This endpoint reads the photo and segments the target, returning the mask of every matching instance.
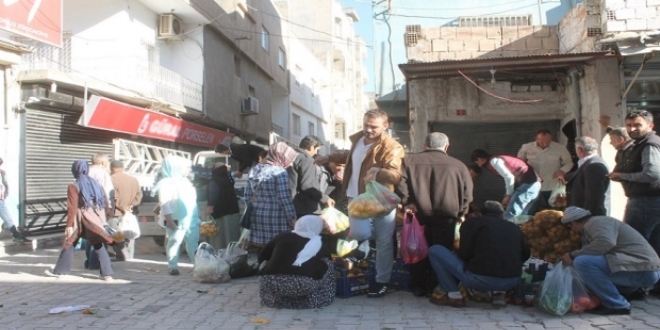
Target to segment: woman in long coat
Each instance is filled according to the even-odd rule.
[[[291,166],[297,155],[296,151],[283,142],[280,142],[271,146],[266,157],[265,163],[256,165],[250,172],[245,194],[246,202],[252,204],[252,210],[250,216],[250,242],[259,247],[263,246],[280,233],[291,231],[296,219],[296,215],[289,186],[286,168]]]
[[[74,247],[80,238],[85,238],[94,248],[100,262],[100,270],[101,278],[107,281],[112,280],[113,272],[110,259],[104,244],[113,244],[113,237],[105,230],[106,218],[105,212],[107,200],[103,188],[93,179],[88,176],[89,167],[86,160],[78,160],[73,163],[71,170],[76,181],[68,186],[67,193],[67,222],[65,230],[65,238],[63,248],[54,269],[45,271],[47,275],[57,277],[70,274],[74,253]]]

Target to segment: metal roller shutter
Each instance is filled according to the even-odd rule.
[[[473,149],[483,149],[494,155],[503,154],[516,156],[522,144],[533,141],[534,133],[541,128],[546,128],[555,134],[555,140],[560,131],[560,122],[556,120],[546,121],[497,123],[430,123],[430,132],[442,132],[448,136],[450,144],[448,154],[462,161],[466,164],[471,164],[470,157]],[[505,193],[503,179],[485,170],[482,176],[474,182],[474,202],[479,206],[487,200],[501,201]]]
[[[25,221],[24,226],[30,234],[44,233],[63,230],[66,220],[66,192],[68,184],[73,183],[73,177],[71,173],[71,166],[74,161],[80,159],[90,160],[93,154],[102,152],[111,156],[113,149],[112,138],[119,137],[117,133],[91,129],[76,125],[81,113],[74,111],[67,111],[55,109],[42,110],[30,109],[26,112],[25,121],[25,187],[22,206]]]

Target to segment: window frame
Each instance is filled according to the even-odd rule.
[[[270,34],[268,30],[262,24],[261,39],[261,47],[267,52],[269,52],[269,40]]]

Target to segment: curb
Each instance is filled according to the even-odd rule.
[[[0,257],[3,257],[16,254],[35,251],[35,250],[61,247],[64,234],[49,234],[51,235],[46,235],[31,237],[27,237],[32,241],[29,243],[15,243],[11,238],[9,239],[0,240]]]

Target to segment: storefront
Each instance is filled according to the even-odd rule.
[[[189,158],[200,150],[213,150],[218,143],[228,143],[233,138],[232,134],[190,122],[182,119],[92,94],[87,103],[82,103],[82,99],[69,95],[71,102],[60,102],[67,98],[65,93],[56,98],[55,92],[50,95],[27,104],[22,125],[22,157],[24,172],[21,193],[21,214],[22,224],[30,235],[62,231],[66,218],[66,188],[73,180],[70,169],[73,162],[78,159],[90,160],[95,153],[104,153],[115,159],[123,160],[130,173],[136,175],[143,185],[150,185],[162,159],[169,154],[176,154]]]

